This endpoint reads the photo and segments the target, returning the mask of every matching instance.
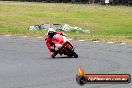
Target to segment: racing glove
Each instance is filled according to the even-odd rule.
[[[63,33],[59,34],[66,37],[67,37],[67,35]]]

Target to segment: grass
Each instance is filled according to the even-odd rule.
[[[66,33],[68,34],[70,38],[79,39],[92,40],[107,41],[126,42],[132,43],[132,7],[126,6],[105,6],[101,5],[85,4],[78,4],[50,3],[37,3],[29,2],[31,3],[25,2],[2,2],[1,0],[0,5],[0,34],[4,34],[23,35],[39,36],[43,36],[43,34],[47,31],[30,31],[26,29],[31,25],[47,23],[53,24],[51,23],[58,23],[65,24],[65,23],[69,24],[73,26],[77,26],[81,27],[85,29],[90,29],[91,33],[91,34],[76,33],[74,32],[70,33]]]

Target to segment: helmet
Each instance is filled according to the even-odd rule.
[[[52,38],[55,34],[56,31],[52,28],[49,28],[48,33],[49,37]]]

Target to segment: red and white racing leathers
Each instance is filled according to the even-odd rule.
[[[51,54],[51,58],[55,58],[56,55],[55,52],[51,52],[52,49],[54,49],[53,45],[53,41],[52,43],[53,39],[49,37],[48,33],[47,32],[45,40],[46,42],[47,47],[49,51]],[[62,32],[55,32],[55,34],[66,35]]]

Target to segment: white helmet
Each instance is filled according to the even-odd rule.
[[[55,29],[51,28],[50,29],[49,27],[48,32],[56,32]]]
[[[52,36],[54,36],[56,31],[52,28],[49,28],[48,33],[49,37],[52,38],[54,37]]]

